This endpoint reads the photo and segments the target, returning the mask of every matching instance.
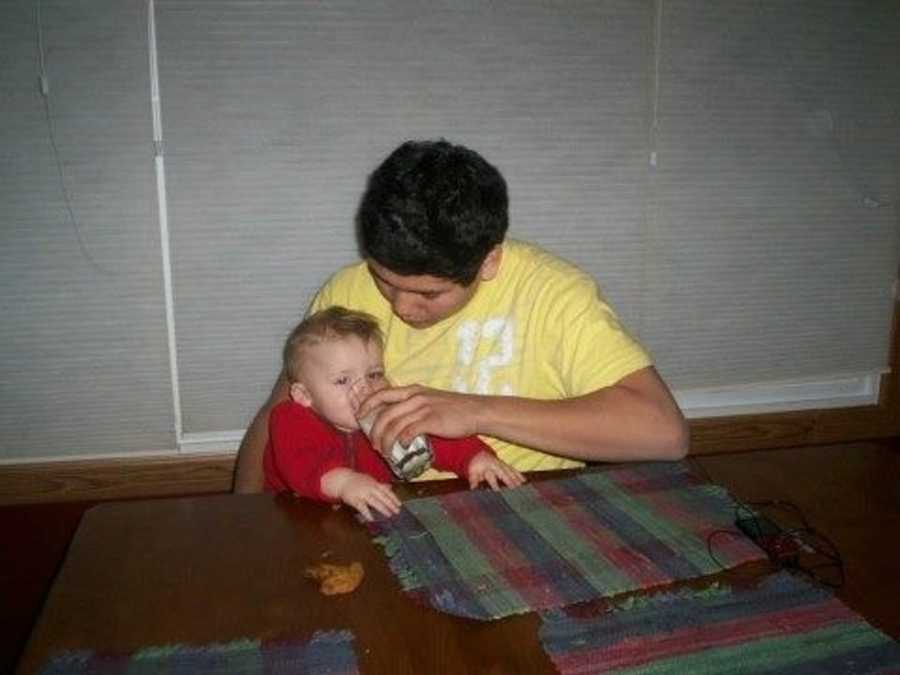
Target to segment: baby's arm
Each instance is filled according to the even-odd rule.
[[[525,482],[525,476],[497,457],[492,449],[477,436],[470,436],[459,439],[449,439],[438,437],[430,437],[435,455],[434,465],[436,469],[452,471],[461,477],[469,479],[470,488],[474,488],[485,481],[494,489],[499,489],[501,483],[509,487],[518,487]]]
[[[370,507],[387,517],[395,515],[400,511],[400,502],[389,484],[379,482],[371,476],[343,467],[331,469],[321,477],[321,490],[323,494],[333,499],[339,499],[350,506],[358,510],[366,520],[372,520]]]
[[[337,452],[316,440],[310,432],[308,414],[294,403],[283,403],[275,407],[271,413],[269,428],[272,459],[271,465],[266,468],[275,471],[275,482],[286,487],[295,495],[319,501],[330,501],[334,499],[322,493],[320,486],[322,475],[334,469],[346,465],[346,461],[342,453]]]

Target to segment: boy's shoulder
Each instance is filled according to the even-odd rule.
[[[536,244],[519,240],[509,239],[504,244],[504,256],[508,257],[512,267],[530,276],[537,273],[549,277],[578,278],[591,278],[586,272],[573,263],[555,254]]]
[[[311,309],[313,311],[334,305],[338,305],[353,309],[366,311],[380,317],[377,312],[383,309],[384,301],[373,281],[367,265],[365,261],[359,261],[335,272],[319,291],[313,302]]]
[[[506,269],[501,271],[506,285],[515,289],[516,293],[524,297],[553,299],[562,296],[567,297],[573,293],[584,294],[588,297],[596,296],[598,289],[594,278],[575,264],[535,244],[509,239],[504,245],[504,257],[507,263]]]
[[[348,287],[357,287],[361,284],[370,283],[371,279],[365,259],[349,264],[336,271],[328,280],[325,285],[324,289]]]

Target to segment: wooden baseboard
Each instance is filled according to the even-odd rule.
[[[864,407],[790,412],[691,420],[691,455],[702,455],[775,448],[843,443],[900,436],[900,411],[891,413],[889,408],[880,405]]]
[[[195,457],[143,458],[21,464],[0,467],[0,505],[45,502],[81,501],[228,492],[231,488],[235,457],[230,454]],[[703,455],[784,447],[842,443],[900,436],[900,410],[883,405],[827,410],[816,410],[691,420],[691,455]]]
[[[221,455],[154,458],[139,458],[23,464],[0,466],[0,505],[43,502],[82,501],[224,492],[231,490],[235,459],[232,454]],[[713,418],[690,420],[692,456],[787,447],[833,444],[875,439],[900,437],[900,303],[895,303],[889,364],[890,372],[882,378],[879,405]]]
[[[889,371],[881,380],[879,403],[873,406],[788,412],[691,420],[691,454],[709,454],[771,448],[840,443],[900,436],[900,302],[895,302],[894,307],[889,359]]]
[[[235,459],[232,454],[206,456],[139,458],[98,460],[62,461],[0,466],[0,505],[45,502],[84,501],[226,492],[231,490]]]
[[[894,307],[889,359],[889,371],[881,380],[879,403],[873,406],[788,412],[691,420],[691,454],[709,454],[771,448],[840,443],[900,436],[900,302],[895,302]]]

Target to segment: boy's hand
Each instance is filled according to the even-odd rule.
[[[323,493],[340,500],[359,511],[366,521],[372,521],[371,508],[389,518],[400,511],[401,503],[389,484],[379,482],[369,475],[347,469],[342,468],[330,471],[322,477],[321,485]]]
[[[468,478],[471,490],[483,482],[488,483],[493,490],[498,490],[501,483],[509,487],[519,487],[526,481],[524,475],[498,458],[493,453],[486,451],[481,451],[472,458],[468,467]]]
[[[446,438],[461,438],[477,434],[479,430],[477,421],[482,410],[484,397],[439,390],[415,384],[406,386],[384,388],[372,394],[361,403],[357,413],[358,418],[365,417],[377,408],[382,407],[368,436],[376,450],[386,455],[397,439],[405,446],[418,434],[430,434]]]

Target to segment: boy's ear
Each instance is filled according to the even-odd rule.
[[[481,266],[479,272],[479,278],[483,281],[489,281],[495,277],[499,270],[502,257],[502,245],[498,244],[488,253]]]
[[[312,406],[311,396],[305,386],[299,382],[295,382],[291,384],[289,392],[290,398],[295,402],[306,407]]]

